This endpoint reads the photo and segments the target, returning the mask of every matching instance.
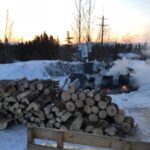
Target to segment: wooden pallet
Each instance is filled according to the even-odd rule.
[[[109,148],[115,150],[150,150],[150,143],[143,142],[139,141],[128,141],[124,139],[113,137],[100,136],[84,133],[68,131],[62,131],[54,129],[38,128],[28,128],[27,134],[28,132],[27,139],[27,150],[67,150],[65,149],[64,148],[64,142],[70,143],[73,144],[78,144],[92,146],[100,148]],[[57,147],[44,146],[35,144],[34,141],[36,139],[40,139],[51,140],[56,141],[57,145]]]

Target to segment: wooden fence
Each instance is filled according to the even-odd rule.
[[[62,131],[54,129],[38,128],[28,128],[27,134],[28,132],[27,139],[27,150],[66,150],[64,147],[64,142],[70,143],[73,144],[78,144],[92,146],[100,148],[109,148],[115,150],[150,150],[150,143],[143,142],[139,141],[128,141],[124,139],[113,137],[100,136],[84,133],[68,131]],[[57,147],[53,147],[40,145],[34,143],[35,138],[36,139],[52,140],[57,142]]]

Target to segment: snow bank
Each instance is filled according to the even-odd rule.
[[[121,58],[125,58],[133,60],[134,59],[139,59],[141,56],[139,54],[133,53],[120,53],[117,55]]]
[[[83,72],[83,66],[81,62],[72,62],[54,61],[29,61],[27,62],[20,62],[9,64],[0,64],[0,79],[16,79],[25,77],[29,79],[29,80],[36,79],[48,79],[52,77],[60,76],[64,76],[70,74],[71,72],[75,73],[79,73]]]

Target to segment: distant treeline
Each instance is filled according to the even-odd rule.
[[[78,55],[77,49],[78,49],[76,45],[65,45],[61,46],[58,39],[56,39],[51,35],[52,36],[48,36],[44,31],[44,33],[40,35],[35,37],[32,41],[13,44],[5,43],[0,42],[0,63],[8,63],[16,61],[20,61],[37,60],[55,60],[57,59],[69,61],[74,60],[78,60]],[[141,47],[139,43],[136,47],[131,44],[117,44],[119,43],[111,44],[104,44],[102,47],[101,44],[97,43],[98,44],[92,44],[92,52],[89,56],[91,60],[97,59],[97,60],[101,59],[105,59],[110,57],[114,59],[116,59],[119,52],[129,52],[133,50],[140,50]]]

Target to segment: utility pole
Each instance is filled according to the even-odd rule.
[[[72,37],[70,37],[70,33],[71,32],[67,31],[67,35],[66,39],[68,46],[72,44],[72,41],[70,41],[74,38]]]
[[[108,19],[103,16],[105,15],[102,15],[102,18],[99,18],[97,19],[101,19],[101,24],[99,24],[100,29],[99,32],[99,42],[101,42],[101,46],[103,47],[104,40],[105,28],[107,26],[109,26],[105,24],[105,20]]]

